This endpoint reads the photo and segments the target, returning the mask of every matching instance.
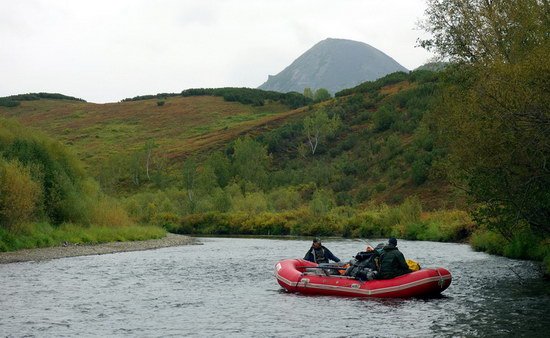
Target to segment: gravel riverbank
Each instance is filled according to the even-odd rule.
[[[26,249],[13,252],[4,252],[0,253],[0,264],[30,261],[40,261],[68,257],[91,255],[107,254],[121,252],[147,250],[173,246],[202,244],[197,239],[187,236],[168,233],[164,238],[141,241],[113,242],[97,244],[81,245],[75,245],[71,244],[64,246],[42,248],[30,249]]]

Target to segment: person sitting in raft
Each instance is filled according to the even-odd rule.
[[[332,253],[330,250],[322,245],[320,239],[315,238],[310,249],[309,249],[304,258],[305,260],[319,264],[320,263],[327,263],[331,260],[336,262],[340,262],[340,259],[334,255]]]
[[[384,247],[384,243],[380,243],[375,249],[369,245],[367,246],[365,251],[356,254],[355,258],[350,261],[350,265],[343,275],[350,276],[362,281],[374,279],[379,269],[379,261],[380,253]]]
[[[411,272],[407,263],[403,255],[397,247],[397,242],[396,238],[390,238],[387,245],[383,248],[383,251],[380,257],[380,270],[377,279],[389,279],[406,274]]]

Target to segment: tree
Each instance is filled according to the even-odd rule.
[[[145,160],[146,176],[149,181],[150,179],[150,167],[152,163],[153,151],[154,148],[158,147],[154,141],[155,140],[147,140],[144,146],[145,158]]]
[[[527,228],[546,236],[550,231],[550,170],[548,163],[550,156],[550,86],[548,80],[550,76],[550,38],[548,31],[550,20],[550,4],[544,0],[506,1],[456,0],[430,0],[423,27],[433,35],[430,39],[420,41],[422,45],[457,63],[446,71],[444,88],[435,119],[438,131],[438,141],[447,148],[449,155],[446,167],[448,177],[466,190],[477,204],[476,218],[481,223],[499,232],[508,240]]]
[[[328,115],[325,110],[321,109],[314,112],[312,116],[309,116],[304,119],[304,132],[307,138],[309,146],[310,146],[311,154],[314,155],[316,151],[319,144],[325,137],[330,136],[336,132],[341,126],[341,122],[339,116],[335,115],[330,119]]]
[[[311,88],[307,87],[306,89],[305,87],[303,93],[304,97],[311,99],[315,98],[314,97],[314,96],[313,92]]]
[[[211,154],[207,159],[206,163],[214,172],[218,184],[222,189],[228,185],[231,178],[231,164],[228,158],[223,153],[218,151]]]
[[[195,196],[195,189],[197,185],[197,176],[198,178],[197,168],[198,166],[195,158],[191,157],[186,159],[183,165],[183,185],[187,192],[187,198],[189,202],[190,208],[192,212],[195,210],[196,203]]]
[[[428,0],[425,14],[426,18],[419,26],[432,34],[430,38],[423,40],[419,40],[420,45],[429,50],[433,50],[443,57],[455,61],[471,63],[490,64],[494,62],[514,63],[522,60],[524,56],[530,54],[532,50],[548,43],[548,29],[550,22],[550,5],[548,0],[523,0],[519,1],[499,0]]]
[[[23,166],[18,160],[6,161],[0,157],[0,225],[15,230],[19,224],[34,217],[42,192],[41,185],[32,179],[29,168]]]
[[[242,179],[256,184],[261,187],[266,184],[267,176],[267,169],[270,159],[268,155],[266,146],[263,145],[248,137],[237,139],[234,146],[233,163],[236,174]]]
[[[320,88],[315,91],[313,98],[315,102],[319,102],[327,100],[331,98],[331,96],[327,89],[323,88]]]

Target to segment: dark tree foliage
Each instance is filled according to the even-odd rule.
[[[85,221],[80,213],[85,211],[74,206],[76,202],[82,198],[81,183],[85,178],[83,169],[61,148],[58,149],[54,144],[48,144],[34,140],[30,140],[19,138],[8,144],[0,145],[0,151],[3,157],[9,159],[16,159],[24,165],[31,168],[31,173],[37,181],[41,183],[44,194],[43,199],[45,213],[54,224],[58,224],[69,221]]]
[[[20,101],[15,100],[8,98],[0,98],[0,106],[9,107],[15,107],[20,105]]]
[[[161,100],[170,97],[175,97],[181,95],[178,93],[159,93],[155,95],[148,95],[136,96],[132,98],[126,98],[122,100],[120,102],[137,101],[155,99]]]
[[[359,93],[374,93],[381,88],[385,86],[401,82],[409,79],[409,75],[404,72],[396,72],[387,75],[377,80],[373,81],[368,81],[361,84],[353,88],[343,90],[335,94],[335,97],[339,97]]]
[[[41,92],[39,93],[33,93],[14,95],[0,98],[0,102],[4,100],[21,101],[31,101],[43,99],[67,100],[86,102],[85,100],[78,98],[57,93],[49,93]]]
[[[181,96],[185,97],[196,96],[212,96],[223,97],[224,100],[230,102],[238,102],[244,104],[256,106],[263,106],[266,100],[277,101],[293,109],[305,106],[313,102],[312,98],[308,98],[301,94],[296,92],[282,93],[250,88],[243,88],[226,87],[222,88],[195,88],[187,89],[179,93],[161,93],[154,95],[145,95],[128,98],[122,100],[123,102],[130,101],[134,101],[154,99],[165,99],[169,97]]]
[[[207,95],[223,97],[225,101],[232,102],[236,102],[258,106],[263,106],[266,100],[278,101],[286,105],[292,109],[295,109],[312,103],[312,99],[308,98],[301,94],[296,92],[282,93],[271,91],[266,91],[258,89],[246,88],[239,88],[228,87],[224,88],[198,88],[185,90],[180,94],[185,97],[190,96],[203,96]]]
[[[429,0],[423,25],[432,37],[420,42],[427,48],[456,63],[444,72],[445,84],[436,116],[439,142],[447,147],[449,155],[446,171],[450,179],[465,188],[477,205],[476,219],[510,240],[525,231],[532,231],[543,237],[550,235],[550,170],[548,164],[550,157],[550,85],[550,36],[547,31],[550,24],[550,3],[546,0],[526,0],[518,1],[496,0],[491,1],[473,0]]]

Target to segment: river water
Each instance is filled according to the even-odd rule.
[[[294,240],[202,238],[204,245],[176,247],[147,251],[67,258],[42,262],[31,262],[0,265],[0,336],[37,336],[41,337],[98,336],[165,337],[169,336],[276,337],[408,336],[412,337],[453,336],[545,336],[550,330],[550,283],[541,281],[538,269],[534,263],[498,257],[472,251],[468,245],[399,240],[398,246],[407,258],[415,259],[426,267],[445,266],[453,275],[453,281],[442,297],[430,299],[391,299],[387,300],[342,298],[327,296],[306,296],[283,292],[273,274],[274,265],[282,258],[303,257],[310,244],[309,240]],[[364,243],[354,240],[327,240],[323,243],[337,256],[346,261],[365,247]]]

